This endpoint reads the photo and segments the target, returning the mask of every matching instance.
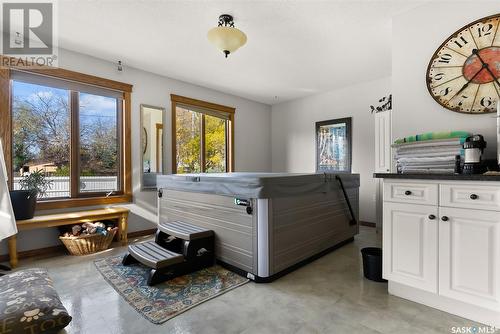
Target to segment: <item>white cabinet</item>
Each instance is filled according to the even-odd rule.
[[[489,210],[500,211],[500,186],[491,186],[472,184],[471,185],[443,184],[440,190],[440,206],[464,208]]]
[[[389,282],[390,293],[486,324],[499,327],[500,323],[500,182],[409,180],[411,179],[384,179],[383,191],[384,195],[383,208],[383,275]]]
[[[384,204],[384,216],[383,247],[384,253],[383,270],[385,279],[409,285],[432,292],[437,292],[437,265],[438,257],[437,253],[438,247],[437,239],[438,235],[438,228],[437,219],[438,211],[436,206],[406,204],[389,202]]]
[[[439,278],[439,294],[448,297],[487,308],[500,311],[500,217],[499,212],[440,207],[440,214],[441,220],[439,224],[439,261],[440,265]]]
[[[409,182],[393,183],[384,183],[384,201],[389,202],[394,202],[429,205],[437,206],[438,202],[438,185],[436,184],[413,183]]]

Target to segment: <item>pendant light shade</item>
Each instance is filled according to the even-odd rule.
[[[224,14],[219,17],[219,26],[211,29],[207,35],[208,40],[220,50],[224,53],[226,58],[229,54],[234,52],[246,43],[247,39],[246,35],[240,30],[234,27],[233,19],[231,15]]]

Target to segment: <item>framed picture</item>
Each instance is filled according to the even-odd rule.
[[[352,155],[352,138],[351,117],[316,122],[316,172],[341,172],[350,173],[351,171]]]

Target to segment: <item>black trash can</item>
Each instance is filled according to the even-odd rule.
[[[388,282],[382,278],[382,249],[375,247],[368,247],[361,250],[363,262],[363,267],[364,277],[370,280],[378,282]]]

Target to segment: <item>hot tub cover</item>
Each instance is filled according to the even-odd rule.
[[[309,174],[289,173],[262,173],[237,172],[233,173],[210,173],[188,174],[157,175],[157,185],[158,189],[164,188],[168,189],[184,191],[205,193],[238,197],[255,198],[265,198],[299,196],[315,193],[325,193],[333,191],[339,191],[337,176],[342,180],[345,188],[359,188],[359,174],[337,173],[313,173]]]

